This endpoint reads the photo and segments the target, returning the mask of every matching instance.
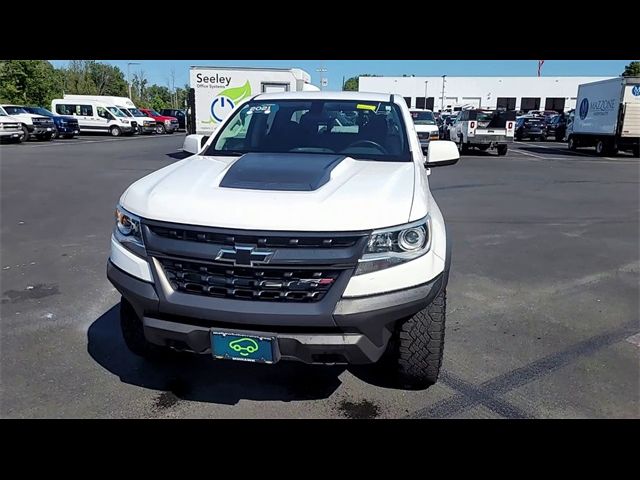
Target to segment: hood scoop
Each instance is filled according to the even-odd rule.
[[[328,183],[332,170],[347,157],[342,155],[306,153],[247,153],[234,162],[224,176],[219,186],[225,188],[282,191],[314,191]]]

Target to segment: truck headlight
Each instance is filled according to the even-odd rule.
[[[164,123],[168,125],[171,123],[171,120],[164,120]]]
[[[132,252],[144,257],[146,254],[141,230],[140,219],[136,216],[127,211],[118,205],[115,211],[115,221],[114,236],[119,243]]]
[[[364,253],[359,261],[355,276],[380,270],[413,260],[427,253],[430,248],[430,217],[428,216],[418,221],[400,226],[373,231],[369,238]]]

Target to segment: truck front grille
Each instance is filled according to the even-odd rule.
[[[315,269],[271,268],[237,267],[197,261],[163,257],[156,257],[160,263],[169,282],[174,290],[186,293],[213,297],[237,299],[242,300],[288,302],[316,302],[321,300],[338,278],[340,272],[336,270]]]
[[[258,247],[283,248],[340,248],[351,247],[359,240],[360,236],[339,236],[333,235],[321,236],[315,235],[311,236],[295,235],[278,235],[270,233],[263,236],[253,234],[241,235],[186,229],[162,227],[150,225],[149,230],[160,237],[198,242],[233,245],[239,243],[257,245]]]

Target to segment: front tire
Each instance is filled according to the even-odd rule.
[[[30,137],[30,134],[28,128],[24,125],[23,124],[22,129],[24,134],[23,137],[23,141],[28,141]]]
[[[571,151],[576,151],[577,147],[577,143],[573,136],[570,136],[568,140],[568,149]]]
[[[156,125],[156,133],[159,134],[164,134],[166,133],[166,129],[164,125],[159,123],[159,124]]]
[[[113,126],[110,128],[110,132],[111,136],[117,137],[121,135],[122,131],[121,130],[118,126]]]
[[[398,379],[403,386],[411,388],[422,388],[434,384],[438,378],[443,357],[445,328],[446,306],[446,289],[443,289],[434,299],[429,306],[398,325],[393,340],[395,349],[391,355],[395,362]]]
[[[144,336],[142,323],[130,303],[125,299],[121,297],[120,310],[120,322],[122,334],[126,345],[131,352],[139,356],[149,360],[157,360],[163,357],[168,353],[168,349],[148,342]]]
[[[606,147],[605,143],[603,140],[599,140],[596,142],[595,151],[596,149],[596,154],[600,156],[604,156],[606,153],[607,148]]]

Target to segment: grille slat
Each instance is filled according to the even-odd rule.
[[[186,260],[178,260],[171,258],[158,258],[168,280],[174,290],[186,293],[215,297],[249,300],[292,302],[315,302],[321,300],[338,278],[340,271],[318,269],[304,270],[292,268],[268,268],[235,267],[231,269],[224,265]]]
[[[361,236],[350,235],[338,236],[332,234],[331,237],[320,236],[268,235],[230,235],[226,233],[210,232],[205,232],[197,230],[169,228],[150,225],[149,228],[152,233],[160,237],[194,242],[233,245],[239,243],[257,245],[261,247],[274,248],[347,248],[355,245]]]

